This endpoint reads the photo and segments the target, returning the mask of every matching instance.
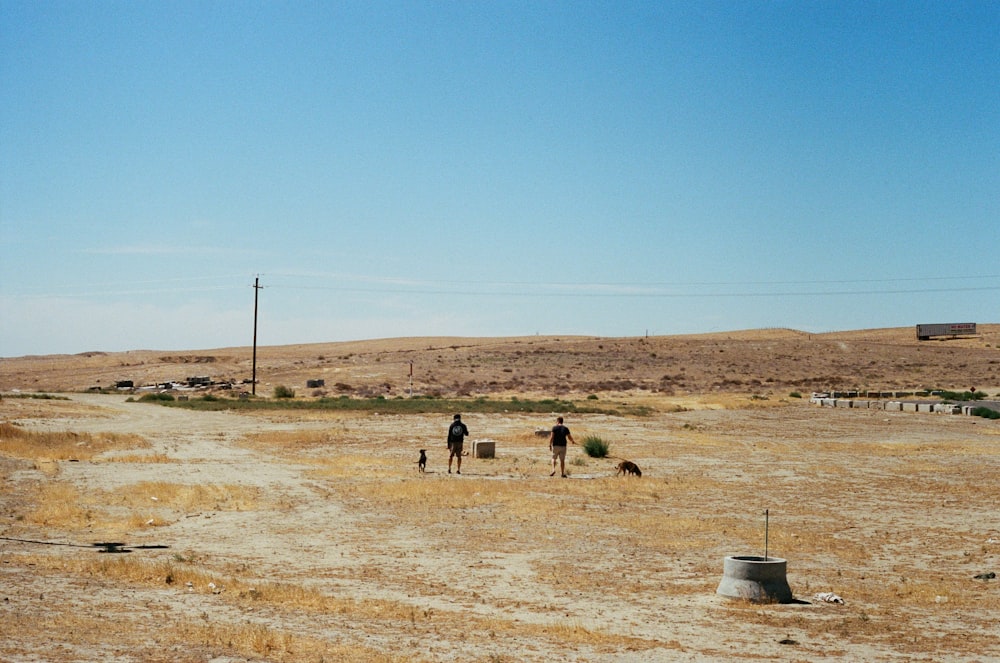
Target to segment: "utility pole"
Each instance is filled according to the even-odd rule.
[[[256,395],[256,385],[257,341],[257,328],[258,306],[258,295],[261,288],[259,284],[259,276],[257,276],[253,287],[255,291],[254,302],[254,315],[253,338],[252,382],[252,394]]]

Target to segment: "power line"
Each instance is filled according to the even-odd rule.
[[[759,292],[747,291],[719,292],[671,292],[637,291],[597,292],[551,292],[460,290],[438,289],[401,289],[324,286],[271,285],[272,288],[291,290],[306,290],[350,292],[378,294],[441,295],[457,296],[498,297],[550,297],[573,298],[722,298],[785,297],[860,296],[882,295],[1000,291],[1000,285],[996,286],[876,290],[794,291]]]
[[[528,286],[533,287],[562,287],[585,288],[643,287],[648,288],[681,287],[794,285],[833,285],[875,283],[895,283],[957,281],[1000,279],[1000,275],[980,275],[872,278],[856,279],[824,279],[752,281],[743,280],[731,281],[630,281],[604,282],[516,281],[489,281],[399,278],[393,277],[373,277],[363,275],[279,272],[270,275],[309,279],[317,279],[374,283],[387,285],[420,287],[450,285],[504,287]],[[321,286],[297,286],[303,289],[310,288],[325,288]]]
[[[478,281],[423,280],[339,275],[311,276],[287,274],[301,280],[305,278],[365,282],[369,285],[327,285],[300,281],[269,284],[269,288],[299,291],[326,291],[383,294],[519,297],[612,298],[731,298],[860,296],[943,293],[956,292],[990,292],[1000,290],[1000,285],[944,286],[909,288],[904,287],[851,289],[847,288],[795,290],[785,288],[775,291],[742,289],[769,286],[839,286],[852,285],[966,282],[1000,279],[1000,275],[811,280],[680,282],[578,282]],[[16,298],[52,298],[120,297],[226,291],[244,287],[235,282],[231,285],[188,287],[134,288],[101,291],[98,284],[87,284],[85,292],[35,293],[0,293],[0,296]],[[198,277],[140,281],[149,284],[161,283],[168,284],[202,279]],[[81,284],[73,284],[68,290],[80,288]],[[705,288],[725,288],[714,292]]]

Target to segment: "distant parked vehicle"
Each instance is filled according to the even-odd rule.
[[[916,335],[918,340],[928,340],[932,337],[941,336],[954,336],[977,335],[976,323],[944,323],[942,324],[920,324],[916,325]]]

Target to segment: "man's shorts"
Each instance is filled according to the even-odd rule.
[[[463,442],[453,442],[449,444],[449,448],[451,456],[461,455],[463,450]]]
[[[567,446],[552,446],[552,455],[553,459],[565,460],[567,450]]]

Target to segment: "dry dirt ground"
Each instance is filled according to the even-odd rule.
[[[287,359],[275,383],[317,376],[318,363],[296,372],[296,363],[323,362],[356,391],[380,384],[376,369],[393,353],[418,353],[430,365],[439,352],[438,381],[418,388],[462,389],[459,374],[489,374],[472,393],[495,378],[496,394],[523,393],[501,380],[509,367],[525,393],[547,393],[546,358],[563,373],[561,397],[650,405],[649,416],[570,415],[566,421],[578,441],[593,434],[611,443],[611,454],[638,462],[642,478],[616,477],[613,459],[593,459],[571,446],[567,479],[551,477],[545,440],[535,435],[558,414],[466,414],[472,438],[496,441],[496,459],[465,458],[461,475],[448,474],[443,435],[451,414],[399,415],[359,412],[197,412],[127,401],[127,395],[67,393],[67,400],[14,397],[11,391],[85,387],[95,379],[69,358],[24,358],[0,361],[0,422],[6,425],[0,463],[0,660],[21,661],[718,661],[723,660],[1000,661],[1000,581],[974,578],[1000,569],[1000,423],[974,417],[819,408],[787,394],[804,379],[778,370],[836,371],[845,383],[867,371],[883,371],[875,388],[931,385],[961,389],[970,381],[996,394],[998,347],[993,337],[921,345],[887,331],[830,340],[770,331],[724,338],[546,340],[486,341],[428,339],[342,348],[269,349]],[[768,510],[768,551],[786,560],[796,604],[753,605],[716,596],[725,555],[762,555]],[[69,435],[69,451],[15,446],[12,432]],[[671,385],[652,379],[668,369],[644,365],[670,355]],[[106,553],[92,543],[125,542],[132,552]],[[415,462],[419,448],[428,449],[428,472],[419,474]],[[843,605],[815,599],[819,592],[836,592]],[[963,363],[961,378],[940,372]]]

